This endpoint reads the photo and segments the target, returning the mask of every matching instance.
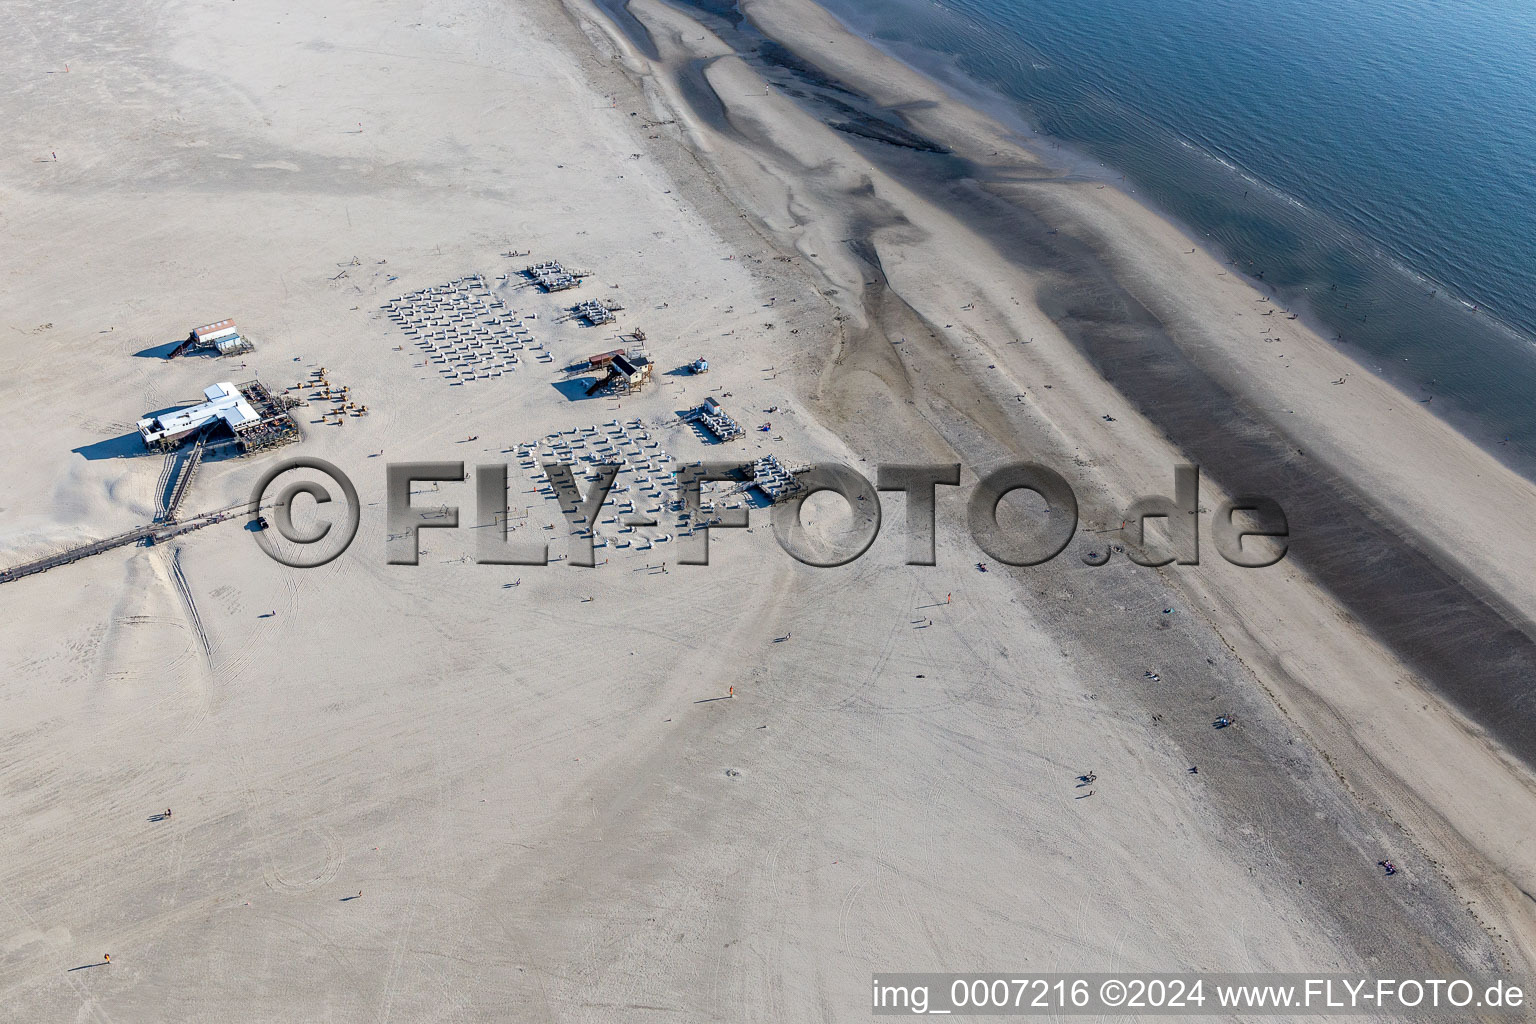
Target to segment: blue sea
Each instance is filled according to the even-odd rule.
[[[1294,0],[1286,4],[1241,0],[821,0],[846,25],[1037,138],[1045,147],[1064,146],[1086,170],[1119,180],[1316,321],[1351,354],[1527,472],[1536,453],[1536,212],[1536,6],[1492,0]]]

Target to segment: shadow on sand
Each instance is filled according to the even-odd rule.
[[[146,358],[165,359],[183,342],[175,341],[142,349],[134,353],[135,358]]]
[[[140,435],[135,431],[117,437],[96,442],[72,449],[72,452],[80,455],[87,460],[94,461],[110,459],[142,457],[152,454],[145,447]]]
[[[591,378],[574,378],[566,380],[556,381],[551,385],[569,401],[574,402],[595,399],[596,395],[590,396],[586,393],[588,388],[593,382]]]

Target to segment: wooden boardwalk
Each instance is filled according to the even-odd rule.
[[[193,477],[206,451],[208,434],[205,432],[200,434],[194,446],[180,464],[180,474],[176,480],[162,518],[166,522],[173,523],[177,521],[180,506],[188,494]]]
[[[148,524],[115,536],[84,544],[29,562],[0,571],[0,584],[11,582],[114,549],[143,542],[158,543],[250,512],[250,503],[241,503],[220,509],[195,515],[182,522],[160,522]]]

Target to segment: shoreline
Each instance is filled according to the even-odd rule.
[[[1249,282],[1225,274],[1223,282],[1200,284],[1177,264],[1184,261],[1220,266],[1207,252],[1188,255],[1183,232],[1129,194],[1044,175],[1014,173],[1017,190],[1032,192],[1035,206],[1052,211],[1047,219],[1096,241],[1071,258],[1096,260],[1116,283],[1114,293],[1129,283],[1140,301],[1152,301],[1142,312],[1163,332],[1152,356],[1166,366],[1186,365],[1188,382],[1173,376],[1151,402],[1135,400],[1134,388],[1126,392],[1156,435],[1170,432],[1167,401],[1181,394],[1189,400],[1183,425],[1171,431],[1172,452],[1189,456],[1180,446],[1227,445],[1228,456],[1195,460],[1222,468],[1214,483],[1231,485],[1252,472],[1231,458],[1241,456],[1293,476],[1291,487],[1312,492],[1303,507],[1316,513],[1308,527],[1337,535],[1310,556],[1297,545],[1293,565],[1327,584],[1318,589],[1287,572],[1287,584],[1271,594],[1246,594],[1247,585],[1198,579],[1182,584],[1205,597],[1207,616],[1220,633],[1247,637],[1243,661],[1260,674],[1260,683],[1283,706],[1308,705],[1307,730],[1342,760],[1345,747],[1368,763],[1384,755],[1362,736],[1392,734],[1398,744],[1424,728],[1404,718],[1388,726],[1379,703],[1404,676],[1415,679],[1451,731],[1444,741],[1463,748],[1463,754],[1438,756],[1427,776],[1389,794],[1375,796],[1406,818],[1430,808],[1444,820],[1424,827],[1432,832],[1461,816],[1464,834],[1479,833],[1492,819],[1443,798],[1424,804],[1425,786],[1442,787],[1433,777],[1448,772],[1470,787],[1480,784],[1466,766],[1474,761],[1509,775],[1500,788],[1507,798],[1529,798],[1531,758],[1536,757],[1536,735],[1529,716],[1518,716],[1524,700],[1520,681],[1530,676],[1536,655],[1531,623],[1536,597],[1523,579],[1511,574],[1506,540],[1533,492],[1529,481],[1517,476],[1440,419],[1409,405],[1391,382],[1366,373],[1352,379],[1347,402],[1340,406],[1340,393],[1297,385],[1282,372],[1294,366],[1310,366],[1326,389],[1326,373],[1364,371],[1348,354],[1290,320],[1280,367],[1255,362],[1222,333],[1218,317],[1188,308],[1190,301],[1205,300],[1229,325],[1240,324],[1244,308],[1259,294]],[[942,141],[955,152],[975,151],[981,139],[996,152],[1013,146],[1006,129],[994,128],[984,114],[955,103],[911,67],[894,61],[842,27],[823,9],[799,0],[757,0],[741,5],[758,30],[784,44],[823,75],[861,95],[880,110],[900,112],[911,131]],[[923,159],[907,150],[894,151],[854,139],[847,145],[907,190],[899,200],[877,182],[873,194],[907,214],[893,222],[858,214],[830,230],[864,239],[852,248],[878,281],[885,279],[880,264],[898,250],[913,256],[910,237],[898,240],[894,225],[911,220],[920,201],[928,204],[941,177],[905,176],[898,165]],[[782,105],[765,101],[728,103],[728,115],[737,133],[746,132],[759,153],[780,147],[779,160],[807,167],[809,150],[769,123],[757,107]],[[961,216],[969,229],[987,239],[988,251],[975,270],[989,278],[1000,270],[999,258],[1029,276],[1062,261],[1037,258],[985,230],[999,219]],[[846,340],[837,364],[849,359],[887,382],[919,372],[905,344],[896,365],[863,344],[851,350]],[[971,340],[940,342],[973,365],[967,387],[987,387],[974,374],[986,375],[985,358],[1017,363],[1018,359],[982,344],[972,317]],[[1524,915],[1519,887],[1511,885],[1506,893],[1484,906],[1522,934],[1525,950],[1536,950],[1536,932],[1508,923]],[[1107,485],[1121,494],[1131,493],[1138,480],[1153,493],[1163,493],[1168,484],[1097,448],[1097,461],[1118,466],[1127,478]],[[940,291],[940,282],[908,280],[890,283],[906,308],[890,324],[908,320],[909,329],[922,329],[923,320],[910,321],[911,304]],[[1296,617],[1315,618],[1316,641],[1336,659],[1308,657],[1304,671],[1294,660]],[[1050,413],[1045,419],[1061,437],[1084,441],[1099,430],[1080,426],[1099,417],[1080,405],[1075,424]],[[1374,565],[1383,550],[1400,562],[1384,576],[1366,577],[1352,566],[1361,551]],[[1282,448],[1245,451],[1242,446],[1266,437],[1271,444],[1288,436],[1306,448],[1287,456]],[[1036,372],[1009,373],[1042,411],[1051,399],[1027,382]],[[1336,734],[1328,721],[1348,705],[1360,719],[1348,734]],[[993,443],[1002,444],[1010,414],[989,413],[995,424],[980,429]],[[1093,352],[1074,339],[1050,362],[1077,361]],[[1287,610],[1284,628],[1251,619],[1266,607],[1273,615],[1277,599]],[[713,75],[716,91],[741,89],[742,70]],[[1363,678],[1343,694],[1334,673],[1346,663]],[[1486,854],[1509,865],[1516,851],[1503,839],[1486,848]],[[1502,737],[1528,759],[1524,764],[1509,764],[1509,755],[1485,730]],[[1097,363],[1089,357],[1086,372],[1097,376],[1113,366],[1108,348]],[[1014,150],[1005,160],[1039,170],[1038,156]],[[839,300],[856,318],[870,317],[868,296],[858,302]],[[1424,773],[1391,756],[1391,771],[1405,779]],[[1212,421],[1207,399],[1220,395],[1230,411]],[[802,241],[790,243],[807,259],[826,247]],[[925,321],[931,336],[940,339],[946,332],[942,317]],[[1063,312],[1073,304],[1069,291],[1045,305]],[[1361,649],[1382,660],[1376,669],[1365,670]],[[1502,645],[1513,645],[1518,667],[1504,662]],[[1469,613],[1477,625],[1469,629],[1449,623]],[[658,17],[653,4],[643,3],[642,23]],[[1215,422],[1218,436],[1201,439],[1188,430],[1208,430]],[[1339,521],[1337,502],[1345,495],[1349,514]],[[1438,592],[1446,604],[1432,607],[1423,602]],[[853,437],[860,431],[847,419],[839,427]],[[1365,419],[1349,405],[1363,399],[1367,410]],[[1235,430],[1241,444],[1229,445],[1223,431]],[[937,204],[953,211],[951,197],[941,193]],[[962,350],[978,348],[988,356],[961,356]],[[866,331],[893,333],[872,320]],[[1393,424],[1391,435],[1380,433],[1384,417]],[[1499,707],[1479,706],[1495,692]],[[1300,411],[1306,401],[1307,418],[1294,416],[1290,403]],[[1434,630],[1422,629],[1424,619],[1439,620]],[[1001,396],[992,396],[993,410],[1002,413]],[[996,315],[1005,311],[994,299],[988,308]],[[962,299],[956,295],[948,309],[959,310]],[[1373,445],[1397,450],[1388,458]],[[944,417],[971,415],[953,408]],[[796,194],[796,205],[806,206],[806,195]],[[1300,589],[1287,598],[1281,594],[1293,585]],[[1477,721],[1464,717],[1460,707],[1472,711]],[[1478,640],[1495,630],[1498,640]],[[1061,327],[1060,314],[1046,317]],[[1029,348],[1044,357],[1041,344]],[[851,297],[860,289],[844,287]],[[1425,484],[1439,476],[1438,487]]]
[[[1415,526],[1355,482],[1358,475],[1334,464],[1315,472],[1297,464],[1296,453],[1327,444],[1316,432],[1298,431],[1278,405],[1265,410],[1232,374],[1162,332],[1170,313],[1149,308],[1138,315],[1139,345],[1162,345],[1153,358],[1164,367],[1182,364],[1148,391],[1148,379],[1115,373],[1116,363],[1147,357],[1107,335],[1102,343],[1077,334],[1074,343],[1146,415],[1228,492],[1289,495],[1291,512],[1313,533],[1293,554],[1359,619],[1434,679],[1440,692],[1517,750],[1528,766],[1536,767],[1536,716],[1520,715],[1524,697],[1519,680],[1536,671],[1536,594],[1510,603],[1500,588],[1460,578],[1460,554],[1449,550],[1450,534],[1438,537]],[[926,156],[854,136],[853,147],[914,189],[941,196],[941,203],[1016,265],[1049,266],[1071,258],[1019,240],[1046,232],[1039,207],[1026,210],[998,193],[1002,178],[959,145],[939,157],[937,174]],[[1101,192],[1103,186],[1200,252],[1199,240],[1137,196],[1103,182],[1085,182]],[[1459,627],[1429,636],[1409,624],[1424,617],[1461,619]],[[838,82],[835,70],[817,71],[885,112],[902,108],[862,92],[856,83]],[[1377,581],[1361,583],[1352,552],[1370,549]],[[1502,693],[1487,684],[1511,656],[1522,659]],[[1376,376],[1386,401],[1406,407],[1412,401],[1389,379]],[[1214,414],[1232,436],[1248,438],[1237,448],[1206,432]],[[1490,632],[1505,638],[1481,672],[1469,672],[1491,649],[1478,638]],[[1366,373],[1346,350],[1313,334],[1311,342]],[[1041,180],[1071,190],[1085,183],[1073,174],[1063,176],[1046,171]],[[1234,285],[1258,295],[1263,283],[1230,272]],[[1180,420],[1174,418],[1181,396],[1197,396]],[[1021,141],[1033,160],[1044,169],[1047,157]],[[1093,258],[1108,266],[1120,258],[1101,249]],[[1202,348],[1232,347],[1226,339],[1202,340]],[[760,1],[744,4],[748,18],[768,6]],[[1107,269],[1104,287],[1119,288],[1109,281],[1128,272]],[[1304,320],[1285,320],[1287,331],[1307,329]],[[1431,412],[1427,418],[1454,432],[1454,427]],[[1276,433],[1290,439],[1290,450],[1274,443]],[[1390,552],[1398,564],[1381,565],[1383,552]],[[988,114],[966,107],[978,120],[991,121]],[[913,75],[931,83],[923,72],[903,64]],[[1206,261],[1219,262],[1206,246]]]
[[[1346,338],[1350,326],[1337,317],[1321,313],[1311,301],[1310,289],[1301,285],[1274,285],[1238,267],[1227,245],[1208,236],[1143,189],[1132,188],[1131,173],[1100,160],[1081,143],[1049,135],[1034,127],[1016,110],[1016,101],[991,86],[955,69],[934,53],[933,67],[905,52],[922,50],[911,42],[894,45],[865,33],[825,6],[821,8],[841,27],[933,83],[957,103],[969,106],[1013,131],[1016,143],[1046,161],[1056,161],[1066,174],[1078,175],[1121,192],[1178,231],[1185,239],[1255,288],[1283,297],[1308,329],[1327,339],[1344,355],[1398,390],[1406,401],[1421,401],[1424,372],[1395,368],[1387,355]],[[1512,365],[1525,361],[1536,374],[1536,361],[1529,353],[1536,341],[1518,326],[1481,310],[1435,277],[1361,233],[1359,228],[1312,208],[1227,157],[1200,148],[1185,140],[1204,159],[1264,191],[1274,202],[1298,207],[1352,244],[1348,248],[1367,250],[1362,266],[1386,268],[1398,286],[1418,285],[1438,297],[1427,299],[1448,319],[1476,317],[1467,324],[1480,332],[1466,358],[1473,361],[1484,355],[1488,343],[1509,346],[1498,358]],[[1520,438],[1503,437],[1482,410],[1483,403],[1473,396],[1433,392],[1435,401],[1428,411],[1508,468],[1536,483],[1536,449]]]

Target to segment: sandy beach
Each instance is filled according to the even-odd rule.
[[[1,583],[0,1021],[863,1020],[873,973],[895,971],[1299,971],[1536,979],[1536,764],[1534,539],[1520,527],[1536,488],[1323,338],[1130,194],[1078,176],[801,0],[743,0],[741,30],[777,40],[800,66],[768,65],[708,18],[658,0],[632,0],[620,18],[586,0],[196,4],[103,2],[16,14],[4,90],[0,384],[0,569],[143,526],[163,510],[168,457],[144,449],[138,418],[196,402],[211,383],[255,379],[295,401],[301,444],[200,465],[181,515],[242,505],[264,469],[299,454],[332,462],[357,484],[362,521],[350,549],[319,569],[290,569],[265,555],[244,516]],[[792,466],[960,463],[961,487],[939,489],[935,566],[908,565],[905,501],[885,491],[879,538],[850,565],[813,569],[779,548],[763,507],[746,530],[713,530],[709,566],[681,564],[700,539],[670,517],[674,466],[774,456]],[[1200,565],[1084,564],[1138,496],[1173,493],[1175,465],[1201,465],[1200,509],[1261,492],[1287,509],[1291,553],[1271,568],[1242,569],[1217,556],[1204,518]],[[1009,569],[981,551],[966,525],[965,499],[990,467],[1026,459],[1067,477],[1081,506],[1078,536],[1049,564]],[[428,461],[507,466],[510,537],[549,544],[550,566],[476,564],[475,483],[416,484],[415,505],[458,507],[460,529],[422,529],[419,565],[391,565],[385,464]],[[599,523],[595,568],[568,565],[572,531],[538,465],[609,451],[630,467]],[[644,349],[655,375],[639,392],[588,394],[559,371],[619,345]],[[518,357],[439,345],[428,296],[495,320]],[[791,82],[834,81],[852,105],[903,126],[900,144],[834,125]],[[166,357],[190,329],[231,316],[255,343],[249,355]],[[679,414],[714,398],[745,430],[726,444]],[[580,289],[545,294],[521,272],[544,259],[584,272]],[[812,533],[832,537],[852,516],[825,495],[804,506]],[[618,305],[615,324],[589,327],[568,314],[579,299]],[[322,416],[321,377],[368,413]],[[659,510],[655,527],[625,526],[630,511]]]

